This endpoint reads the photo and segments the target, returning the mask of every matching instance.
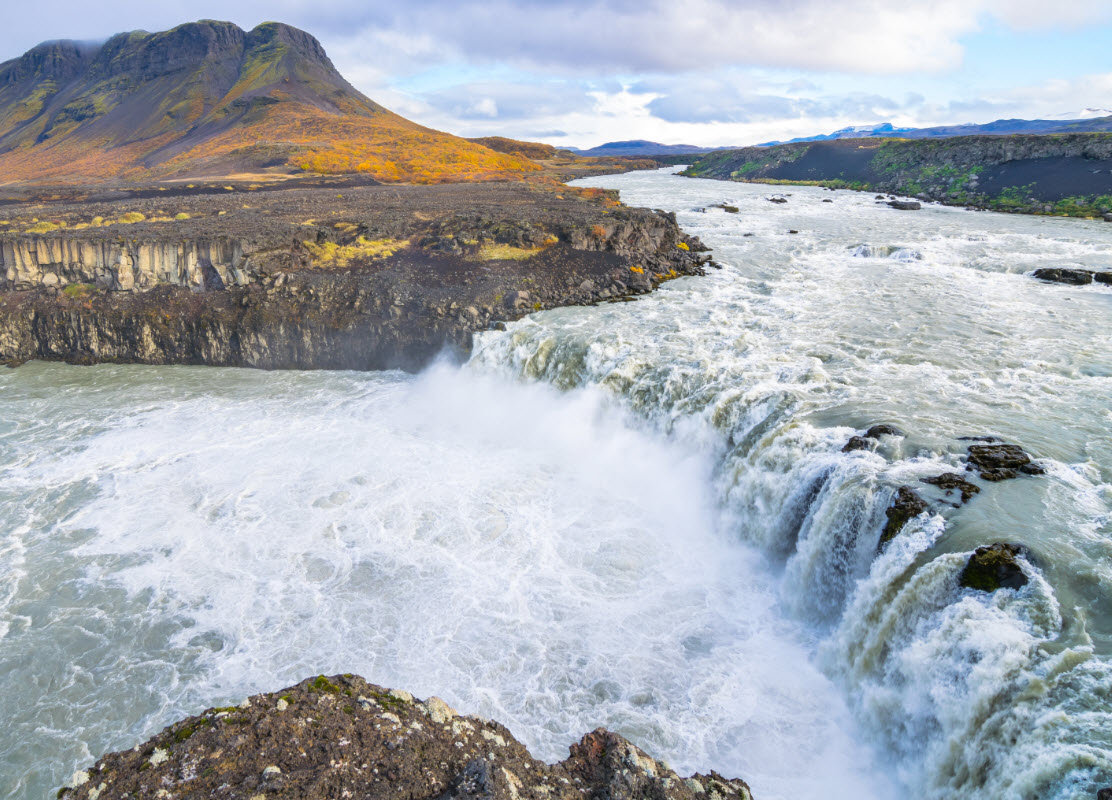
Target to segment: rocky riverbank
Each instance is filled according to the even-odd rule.
[[[194,184],[117,200],[25,203],[8,207],[0,228],[0,360],[15,364],[32,359],[96,362],[174,363],[271,368],[418,369],[444,350],[466,354],[473,333],[540,309],[628,298],[678,276],[700,274],[709,257],[698,240],[682,234],[672,214],[624,207],[612,192],[505,183],[481,185],[305,187],[272,192],[232,185],[221,195],[197,194]]]
[[[254,696],[236,706],[211,709],[177,723],[132,749],[104,756],[90,769],[79,771],[57,795],[72,800],[227,798],[374,798],[402,800],[417,798],[495,800],[753,800],[746,782],[710,773],[685,779],[619,735],[598,728],[571,746],[568,759],[551,765],[538,761],[500,724],[477,717],[460,715],[436,697],[421,702],[406,692],[373,685],[355,675],[311,678],[285,690]]]
[[[969,136],[922,140],[880,139],[846,139],[716,151],[696,161],[683,174],[688,176],[748,182],[817,185],[914,196],[923,200],[1003,211],[1112,219],[1112,133],[1084,133],[1064,135]]]

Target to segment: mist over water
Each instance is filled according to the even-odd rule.
[[[1112,779],[1112,339],[1112,290],[1039,284],[1023,273],[1047,265],[1112,269],[1112,225],[929,209],[913,214],[876,206],[868,195],[794,188],[785,206],[766,202],[770,189],[639,173],[591,181],[621,189],[625,203],[677,210],[681,225],[713,247],[723,270],[673,282],[638,302],[542,312],[482,338],[469,365],[437,365],[420,376],[34,364],[0,374],[0,719],[0,797],[42,798],[104,751],[129,747],[182,716],[321,673],[351,672],[502,721],[541,758],[563,759],[570,743],[600,724],[621,732],[683,773],[713,770],[747,779],[758,799],[846,797],[1090,798]],[[1033,453],[1049,474],[988,485],[968,504],[916,519],[878,557],[877,543],[891,495],[903,483],[940,500],[919,478],[962,469],[963,435],[998,434]],[[1030,584],[990,595],[959,588],[956,578],[972,548],[1002,539],[1031,547]],[[878,421],[898,425],[907,435],[882,439],[876,452],[840,453],[848,436]],[[704,207],[724,200],[742,210],[736,215]]]

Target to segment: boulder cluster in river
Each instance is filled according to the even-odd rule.
[[[970,557],[959,579],[961,586],[989,592],[1002,588],[1018,589],[1029,581],[1017,558],[1029,559],[1029,551],[1021,545],[1001,542],[977,549]],[[959,439],[978,443],[967,446],[966,471],[976,473],[981,479],[992,482],[1014,479],[1022,475],[1044,475],[1046,470],[1031,459],[1030,455],[1017,445],[1006,443],[993,436],[973,436]],[[885,512],[887,520],[878,543],[878,552],[882,551],[902,530],[910,520],[929,510],[931,504],[910,486],[898,486],[891,503]],[[935,476],[920,478],[920,482],[934,486],[944,491],[955,507],[959,507],[981,492],[981,488],[956,472],[946,472]],[[874,425],[862,435],[853,435],[842,449],[843,453],[872,449],[874,442],[884,435],[903,436],[897,428],[887,425]]]
[[[91,769],[79,771],[57,796],[69,800],[197,800],[211,798],[326,800],[353,798],[384,800],[752,800],[748,784],[712,773],[684,778],[619,735],[599,728],[571,746],[568,759],[551,765],[536,759],[501,724],[473,716],[462,716],[436,697],[421,702],[405,691],[385,689],[351,674],[307,679],[285,690],[254,696],[236,706],[211,709],[178,722],[135,748],[102,756]]]

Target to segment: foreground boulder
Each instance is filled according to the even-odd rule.
[[[1022,556],[1026,558],[1028,551],[1023,546],[1009,543],[995,543],[995,544],[978,548],[970,557],[959,578],[960,586],[988,592],[992,592],[1002,588],[1018,589],[1027,584],[1029,580],[1017,559]]]
[[[204,798],[296,798],[300,800],[346,798],[457,800],[584,800],[753,800],[747,784],[711,773],[684,779],[617,734],[599,728],[571,746],[569,758],[552,766],[536,759],[499,723],[459,715],[438,698],[418,701],[407,692],[375,686],[354,675],[311,678],[283,691],[255,696],[238,706],[211,709],[172,725],[147,742],[132,749],[103,756],[92,769],[75,774],[72,785],[58,793],[69,800]]]

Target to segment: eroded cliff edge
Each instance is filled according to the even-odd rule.
[[[503,725],[476,717],[459,715],[436,697],[420,702],[407,692],[382,688],[353,675],[311,678],[279,692],[254,696],[236,707],[214,708],[176,723],[137,747],[102,757],[91,769],[79,771],[57,795],[72,800],[231,798],[373,798],[384,800],[463,800],[753,800],[747,783],[711,773],[685,779],[617,734],[599,728],[571,746],[567,760],[550,765],[533,758]]]
[[[611,192],[505,184],[441,186],[358,186],[342,190],[303,188],[255,193],[248,187],[231,187],[221,196],[169,192],[143,199],[11,206],[0,226],[0,360],[15,363],[38,358],[84,363],[199,364],[269,368],[418,369],[445,349],[466,355],[473,333],[543,308],[599,302],[647,292],[664,280],[700,273],[708,259],[699,240],[683,235],[672,214],[622,206]]]

